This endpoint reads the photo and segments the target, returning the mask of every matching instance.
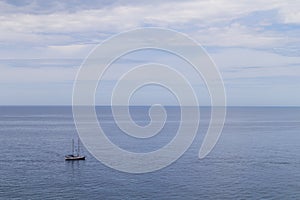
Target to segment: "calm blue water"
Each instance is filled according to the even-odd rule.
[[[187,152],[177,161],[165,169],[152,173],[136,175],[119,172],[107,167],[95,159],[84,148],[84,153],[87,157],[87,161],[69,162],[64,162],[64,155],[70,153],[71,141],[76,132],[70,107],[0,107],[0,199],[7,199],[151,199],[300,199],[300,108],[265,108],[261,107],[245,108],[229,108],[225,127],[218,143],[212,152],[203,161],[197,158],[198,152],[207,127],[209,114],[209,108],[201,108],[201,123],[197,138]],[[162,146],[172,139],[177,128],[180,117],[178,113],[179,107],[167,107],[168,121],[161,133],[147,142],[131,138],[121,133],[112,119],[110,107],[100,107],[96,110],[102,115],[98,117],[104,129],[110,131],[108,137],[122,148],[132,151],[151,151]],[[133,107],[131,111],[132,117],[140,124],[146,124],[149,120],[146,107]]]

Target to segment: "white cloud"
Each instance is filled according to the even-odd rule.
[[[0,40],[13,42],[16,41],[33,42],[47,39],[51,41],[51,35],[60,42],[63,43],[62,37],[66,40],[72,43],[72,33],[76,36],[80,35],[81,39],[85,39],[84,33],[99,32],[111,32],[115,33],[121,31],[145,25],[158,26],[179,29],[183,27],[191,34],[196,31],[206,34],[220,41],[225,39],[224,45],[239,44],[239,40],[236,40],[236,36],[240,37],[240,45],[252,45],[251,40],[254,44],[259,43],[263,40],[263,44],[268,43],[276,37],[268,33],[264,34],[263,30],[249,30],[242,25],[232,24],[231,20],[237,19],[254,12],[268,10],[277,9],[282,23],[300,23],[299,7],[299,3],[294,3],[290,1],[286,1],[272,0],[267,2],[258,0],[252,1],[232,1],[218,0],[210,1],[174,1],[160,2],[159,5],[155,4],[141,4],[137,5],[127,4],[125,5],[117,4],[113,6],[86,10],[78,10],[74,12],[63,12],[61,11],[44,14],[36,14],[20,12],[12,12],[12,9],[7,9],[10,11],[0,13],[0,29],[1,33]],[[188,30],[190,28],[195,30]]]
[[[173,29],[184,32],[194,38],[202,44],[215,47],[218,51],[210,53],[220,68],[225,79],[241,79],[246,78],[291,76],[295,77],[299,76],[299,57],[284,56],[284,52],[291,51],[290,45],[293,45],[293,55],[298,54],[299,49],[300,1],[284,0],[275,0],[263,1],[259,0],[247,1],[223,0],[203,0],[201,1],[141,1],[136,2],[116,1],[105,6],[93,1],[91,5],[74,1],[76,5],[59,1],[39,1],[34,1],[24,6],[16,6],[0,1],[0,59],[16,59],[45,58],[49,59],[70,58],[83,59],[95,45],[113,34],[138,27],[151,26],[159,26]],[[22,67],[0,66],[0,81],[5,88],[5,83],[30,84],[73,81],[78,68],[51,66],[41,67]],[[282,55],[271,52],[273,47],[280,50]],[[262,18],[258,15],[272,11],[272,15],[266,15]]]
[[[96,45],[89,45],[75,44],[73,45],[50,45],[45,51],[44,55],[51,58],[57,58],[56,55],[59,55],[58,58],[60,57],[67,58],[79,58],[84,59],[88,54],[95,46]]]
[[[225,27],[213,27],[206,29],[199,30],[197,33],[193,33],[192,36],[198,40],[202,44],[208,46],[234,47],[260,48],[272,47],[276,46],[280,46],[287,41],[285,36],[268,32],[262,32],[261,30],[245,26],[237,23],[234,23],[230,25]]]
[[[300,24],[300,2],[298,1],[283,1],[282,5],[279,10],[279,13],[281,17],[281,19],[283,23]]]

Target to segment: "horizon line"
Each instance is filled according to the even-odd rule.
[[[277,108],[284,107],[289,107],[293,108],[300,107],[300,105],[229,105],[224,107],[279,107]],[[71,107],[74,105],[67,105],[63,104],[59,105],[21,105],[15,105],[11,104],[13,105],[0,105],[0,107]],[[95,107],[150,107],[154,105],[149,105],[145,104],[141,105],[117,105],[111,106],[113,105],[104,104],[106,105],[95,105]],[[164,105],[160,104],[164,107],[222,107],[220,106],[202,105],[196,106],[192,106],[184,105],[186,106],[176,105]],[[90,106],[88,105],[82,105],[85,106]]]

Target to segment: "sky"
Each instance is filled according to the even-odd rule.
[[[45,1],[41,0],[31,1],[9,0],[11,1],[0,1],[0,105],[71,105],[73,84],[79,67],[88,54],[96,45],[112,36],[121,32],[144,27],[157,27],[166,28],[181,32],[194,39],[204,47],[219,69],[224,82],[229,106],[300,106],[300,1],[282,0],[276,0],[262,1],[258,0],[248,1],[222,0],[179,1],[142,1],[97,1],[93,0],[81,1],[76,0],[62,1]],[[170,55],[163,55],[156,52],[147,51],[130,55],[120,60],[106,77],[102,88],[98,88],[96,96],[97,104],[110,104],[109,95],[113,86],[124,67],[157,60],[168,59]],[[174,104],[174,96],[156,86],[149,86],[138,91],[132,98],[131,104],[146,104],[158,102],[169,104]],[[191,82],[196,90],[201,105],[209,105],[209,95],[201,80]],[[188,66],[174,60],[169,63],[184,71]]]

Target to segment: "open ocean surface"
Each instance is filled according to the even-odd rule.
[[[123,173],[107,167],[97,160],[84,148],[83,152],[88,158],[84,161],[66,162],[63,156],[70,153],[71,147],[71,140],[76,134],[71,107],[31,107],[11,106],[0,108],[0,199],[300,199],[300,108],[286,107],[229,107],[223,132],[217,144],[211,153],[203,160],[198,160],[198,152],[209,121],[209,108],[200,108],[201,117],[200,126],[197,137],[186,153],[178,160],[166,168],[155,172],[143,174],[133,174]],[[177,129],[180,118],[179,107],[167,107],[168,120],[162,132],[150,139],[134,139],[122,133],[115,124],[109,107],[97,107],[98,116],[103,129],[108,132],[108,137],[122,148],[132,151],[152,151],[168,143],[172,138]],[[139,124],[145,125],[149,122],[148,107],[131,107],[132,118]]]

